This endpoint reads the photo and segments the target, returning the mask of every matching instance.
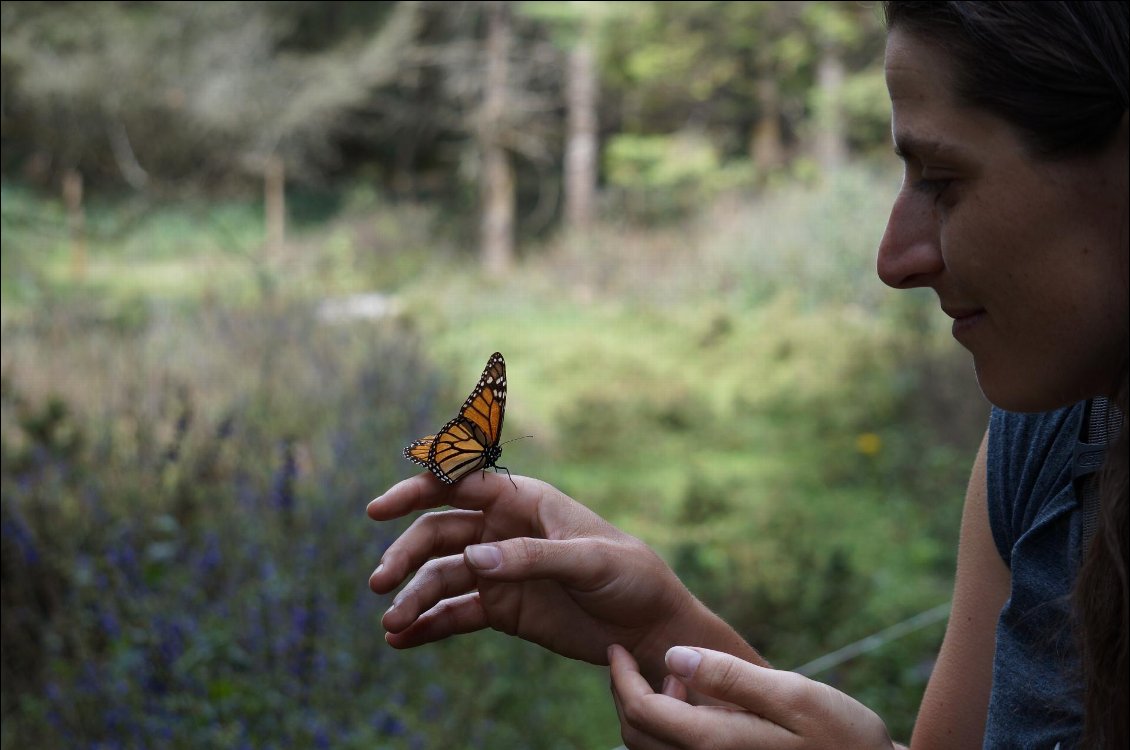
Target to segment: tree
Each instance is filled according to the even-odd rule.
[[[335,165],[337,143],[350,115],[368,99],[370,91],[394,79],[403,47],[415,37],[417,3],[365,4],[337,3],[194,3],[102,2],[94,3],[4,3],[2,13],[5,162],[43,152],[58,172],[74,167],[102,183],[115,177],[137,189],[201,181],[228,181],[262,173],[269,157],[283,158],[289,174],[315,180]]]
[[[511,39],[512,35],[511,10],[507,2],[493,1],[487,3],[486,81],[481,112],[476,133],[482,160],[481,189],[481,226],[480,251],[484,269],[493,274],[505,273],[514,262],[514,217],[515,209],[514,176],[505,144],[506,133],[505,114],[508,103]]]
[[[812,95],[812,118],[814,134],[813,150],[816,161],[824,172],[835,171],[846,162],[848,153],[847,132],[844,108],[844,90],[847,74],[844,56],[850,50],[859,46],[863,40],[861,19],[858,9],[843,3],[813,3],[805,7],[802,17],[813,46],[818,52],[816,83]]]
[[[828,154],[843,154],[847,125],[839,91],[857,72],[871,65],[882,38],[880,26],[868,10],[849,3],[827,2],[698,2],[635,3],[616,24],[619,28],[612,34],[603,72],[609,95],[619,105],[613,128],[631,134],[671,134],[688,131],[704,134],[726,160],[749,158],[761,174],[779,169],[804,149],[812,154],[821,142]]]
[[[564,216],[566,228],[585,231],[595,219],[600,162],[600,64],[607,32],[615,26],[615,21],[628,13],[623,4],[606,0],[571,0],[566,2],[523,2],[520,6],[522,14],[543,22],[556,46],[567,54],[565,86],[565,131],[563,157]]]
[[[53,180],[74,168],[82,173],[88,194],[111,182],[154,193],[226,186],[256,191],[269,163],[279,163],[290,182],[321,183],[361,177],[398,197],[442,202],[454,233],[468,234],[468,222],[477,222],[483,262],[500,269],[514,260],[516,238],[548,227],[558,213],[561,194],[568,225],[582,227],[593,217],[602,152],[625,136],[685,167],[691,160],[674,145],[694,143],[699,176],[736,166],[716,182],[723,187],[780,170],[800,153],[819,154],[829,166],[846,151],[885,140],[882,79],[874,73],[881,26],[856,4],[819,2],[469,2],[408,1],[387,3],[315,2],[264,3],[239,1],[222,3],[109,2],[87,3],[5,3],[0,8],[5,176],[29,164]]]
[[[568,228],[584,231],[590,227],[594,218],[598,165],[598,78],[596,70],[595,20],[583,20],[581,34],[569,51],[566,100],[567,126],[564,163],[565,205],[565,218]]]

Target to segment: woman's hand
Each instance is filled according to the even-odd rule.
[[[891,750],[894,746],[881,719],[874,712],[843,693],[794,673],[758,666],[731,655],[703,648],[674,647],[667,653],[666,662],[671,673],[663,684],[662,692],[656,693],[639,671],[635,659],[622,647],[612,646],[609,651],[612,687],[625,745],[632,750],[700,748],[826,749],[859,748]],[[684,702],[689,692],[722,701],[728,705],[694,705]]]
[[[560,654],[597,664],[606,664],[608,647],[615,642],[629,647],[657,680],[665,670],[662,659],[668,645],[677,642],[711,643],[720,648],[748,648],[723,624],[691,595],[671,570],[650,548],[552,487],[535,479],[487,474],[469,477],[449,487],[429,474],[421,474],[396,485],[368,505],[367,514],[375,521],[388,521],[418,510],[450,505],[453,509],[422,514],[388,549],[370,579],[370,589],[384,594],[412,576],[382,619],[389,645],[406,648],[489,627],[534,642]]]

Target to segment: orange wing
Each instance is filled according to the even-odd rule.
[[[415,441],[404,449],[405,457],[425,467],[447,484],[451,484],[467,474],[477,470],[495,467],[502,451],[499,445],[505,408],[506,392],[505,362],[502,355],[496,352],[488,361],[477,385],[465,402],[458,415],[435,434]]]
[[[428,459],[430,450],[435,440],[436,435],[429,435],[413,442],[404,449],[404,456],[421,465],[426,466]]]

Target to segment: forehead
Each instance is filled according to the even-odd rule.
[[[953,83],[954,77],[951,59],[940,46],[912,33],[896,28],[888,34],[885,56],[885,76],[892,103],[933,101],[949,106],[957,107]]]
[[[902,153],[923,156],[930,154],[944,155],[948,151],[966,151],[984,133],[988,114],[960,103],[954,92],[954,77],[951,59],[941,46],[896,27],[888,35],[885,59],[885,73],[892,106],[892,130],[896,148]]]

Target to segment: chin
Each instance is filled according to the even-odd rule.
[[[993,373],[986,368],[976,367],[978,383],[983,394],[988,401],[995,406],[1006,411],[1028,413],[1049,411],[1070,406],[1095,394],[1091,394],[1076,384],[1041,380],[1032,373],[1011,372],[1007,377],[1000,373]]]

